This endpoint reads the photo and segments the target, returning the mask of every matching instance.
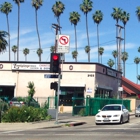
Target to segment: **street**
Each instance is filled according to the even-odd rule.
[[[4,131],[0,130],[0,140],[43,140],[85,140],[122,140],[120,139],[126,140],[124,139],[131,140],[129,139],[138,140],[140,136],[139,130],[140,132],[140,118],[138,117],[131,116],[130,121],[130,123],[125,123],[121,125],[119,124],[108,124],[100,125],[96,126],[93,121],[93,123],[81,125],[73,127],[66,127],[66,126],[59,128],[45,128],[45,127],[37,129],[26,130],[22,130]]]

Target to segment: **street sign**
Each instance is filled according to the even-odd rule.
[[[44,78],[58,78],[58,75],[46,74],[44,74]],[[62,75],[60,77],[62,80]]]
[[[69,53],[70,37],[67,35],[58,35],[58,39],[57,43],[58,41],[57,49],[57,53]]]
[[[123,87],[118,87],[118,91],[123,91]]]

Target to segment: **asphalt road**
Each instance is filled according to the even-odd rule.
[[[88,124],[72,127],[65,127],[67,126],[60,128],[46,128],[34,129],[26,131],[22,131],[18,130],[14,131],[0,131],[0,140],[139,140],[140,138],[140,118],[135,118],[134,116],[130,118],[130,123],[125,123],[121,125],[119,124],[115,124],[109,125],[111,124],[100,125],[96,126],[94,123]]]

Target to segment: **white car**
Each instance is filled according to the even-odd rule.
[[[140,105],[137,106],[139,107],[136,107],[135,113],[135,117],[140,117]]]
[[[95,123],[96,125],[104,123],[119,123],[121,124],[125,122],[129,122],[129,112],[124,105],[120,104],[107,104],[109,105],[105,105],[100,111],[99,109],[99,113],[96,114],[95,119]]]

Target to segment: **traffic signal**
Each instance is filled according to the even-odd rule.
[[[53,73],[59,73],[60,71],[60,66],[59,68],[60,62],[60,54],[55,53],[51,53],[50,67],[50,72]]]
[[[58,83],[56,82],[52,82],[50,85],[50,89],[53,89],[57,91],[58,87]]]

